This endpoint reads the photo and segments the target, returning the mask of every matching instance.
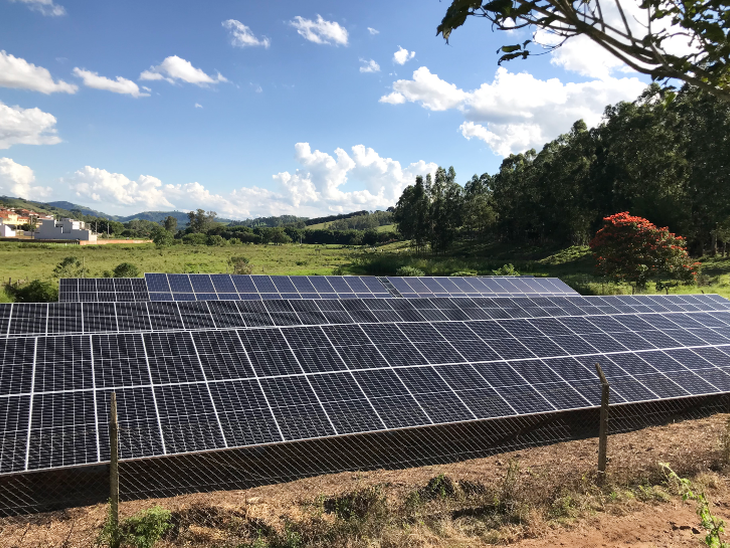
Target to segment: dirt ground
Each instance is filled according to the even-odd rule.
[[[623,548],[629,546],[637,548],[660,548],[697,547],[706,546],[704,542],[705,531],[700,527],[694,504],[674,500],[659,504],[644,503],[634,510],[624,515],[619,515],[604,513],[585,519],[570,530],[561,530],[552,532],[540,538],[519,541],[511,545],[517,548],[532,548],[554,546],[569,548]],[[716,511],[715,514],[722,517],[727,521],[730,516],[727,512]]]
[[[174,513],[186,533],[162,539],[158,546],[250,546],[250,537],[231,535],[231,523],[244,524],[249,528],[284,529],[290,524],[318,520],[319,525],[335,523],[332,514],[312,514],[312,508],[321,507],[324,498],[380,485],[387,495],[389,509],[402,508],[401,502],[442,474],[453,479],[456,485],[477,485],[503,493],[509,468],[517,470],[512,496],[527,510],[523,517],[495,531],[487,531],[479,519],[452,517],[477,510],[472,502],[456,498],[421,508],[415,528],[409,526],[407,540],[388,542],[378,538],[367,546],[420,548],[443,546],[463,548],[507,543],[522,548],[550,546],[581,547],[681,547],[703,546],[704,535],[694,502],[687,502],[666,486],[660,462],[667,462],[680,476],[689,478],[706,493],[715,514],[730,523],[730,478],[722,464],[720,441],[729,415],[721,415],[616,435],[609,437],[609,473],[603,490],[594,486],[598,440],[588,439],[538,447],[457,463],[408,469],[334,474],[245,490],[225,491],[122,503],[121,518],[158,504]],[[105,504],[40,514],[0,518],[0,548],[62,548],[93,546],[107,513]]]

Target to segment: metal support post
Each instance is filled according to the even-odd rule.
[[[596,369],[601,382],[602,390],[600,415],[599,426],[599,439],[598,462],[598,480],[599,484],[604,484],[606,472],[607,452],[608,416],[609,404],[610,386],[605,376],[599,363],[596,363]]]

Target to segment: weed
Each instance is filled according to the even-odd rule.
[[[350,493],[336,497],[325,499],[323,505],[325,512],[331,513],[335,514],[338,518],[345,520],[353,520],[351,519],[364,520],[370,518],[380,518],[388,512],[385,494],[380,486],[373,486],[354,491]]]
[[[445,499],[454,497],[456,493],[456,487],[453,481],[448,476],[441,474],[429,480],[426,486],[418,491],[421,500],[433,500],[438,498]]]
[[[124,546],[136,548],[152,548],[157,541],[172,527],[171,512],[157,505],[149,509],[141,511],[127,518],[115,526],[111,517],[111,505],[108,518],[97,540],[98,545],[113,548]]]
[[[694,500],[697,504],[697,513],[701,520],[702,525],[708,532],[705,538],[706,545],[711,548],[730,548],[730,544],[726,543],[721,540],[721,535],[724,530],[725,522],[711,513],[710,505],[705,495],[702,491],[694,491],[691,483],[689,479],[679,477],[667,463],[660,463],[667,477],[667,481],[676,488],[684,500]]]
[[[423,276],[425,275],[424,271],[412,266],[402,266],[397,269],[395,273],[398,276]]]
[[[722,433],[720,439],[721,449],[722,463],[726,465],[730,464],[730,416],[728,416],[727,420],[726,418],[725,428]]]
[[[519,479],[520,465],[518,460],[514,459],[509,461],[508,468],[501,486],[501,490],[497,504],[499,511],[504,514],[510,514],[514,511],[517,504],[517,484]]]

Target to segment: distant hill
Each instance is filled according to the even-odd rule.
[[[124,223],[137,219],[159,223],[169,216],[175,217],[178,221],[178,226],[182,228],[188,224],[187,213],[182,211],[146,211],[126,216],[108,214],[82,205],[67,201],[37,202],[14,197],[0,196],[0,207],[32,209],[37,212],[74,218],[80,215],[97,217]],[[242,220],[236,220],[217,218],[218,222],[234,226],[265,227],[276,227],[303,222],[306,226],[343,219],[368,213],[367,211],[358,211],[350,213],[335,215],[313,219],[288,215],[269,217],[260,217]]]
[[[119,217],[117,220],[121,222],[127,222],[133,220],[145,220],[159,223],[169,216],[175,217],[178,221],[179,224],[187,224],[188,220],[187,213],[180,211],[146,211],[123,217]]]
[[[107,214],[90,208],[88,207],[66,201],[56,201],[47,203],[47,205],[72,212],[78,211],[82,214],[106,219],[110,220],[121,221],[119,216]]]
[[[48,203],[30,201],[25,199],[5,196],[0,196],[0,207],[29,209],[37,212],[52,215],[59,215],[65,217],[73,217],[74,215],[71,210],[57,206],[52,205]],[[59,204],[65,204],[80,207],[70,203],[71,202],[55,202]]]

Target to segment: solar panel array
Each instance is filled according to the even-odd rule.
[[[636,296],[542,297],[432,299],[348,300],[290,300],[184,302],[95,303],[28,303],[0,304],[0,337],[108,332],[117,332],[280,326],[374,323],[394,322],[455,321],[517,318],[543,318],[608,314],[720,311],[730,306],[730,302],[716,295],[676,296]]]
[[[125,302],[146,301],[150,300],[146,282],[143,278],[66,278],[59,281],[59,301],[64,302]]]
[[[479,277],[392,277],[348,276],[287,276],[204,274],[145,274],[152,301],[180,301],[302,299],[393,298],[489,296],[508,295],[539,295],[578,294],[557,278],[508,277],[483,278]]]
[[[174,301],[300,299],[405,298],[487,296],[578,295],[575,291],[557,278],[509,277],[383,277],[361,276],[285,276],[206,274],[146,274],[144,279],[61,279],[59,291],[59,301],[64,302]]]
[[[116,391],[119,404],[121,458],[128,459],[254,446],[298,440],[590,408],[600,403],[600,390],[592,365],[599,360],[612,386],[612,403],[633,403],[730,391],[730,302],[716,296],[570,297],[381,300],[158,303],[13,304],[0,307],[0,427],[0,474],[100,463],[109,460],[107,426],[109,392]],[[296,311],[294,305],[317,305],[317,310]]]

